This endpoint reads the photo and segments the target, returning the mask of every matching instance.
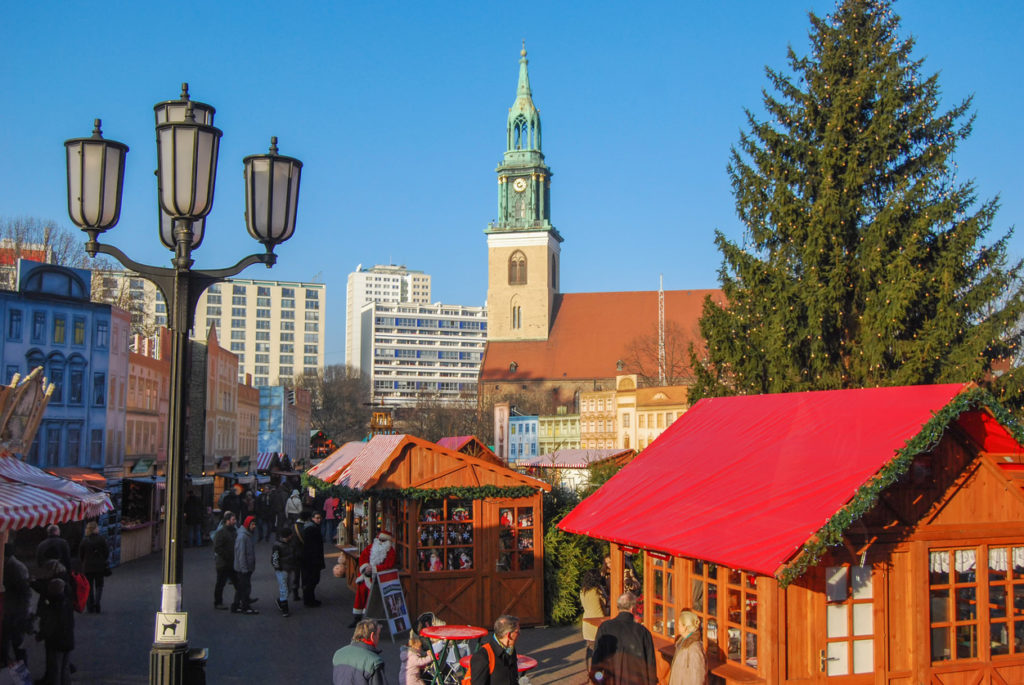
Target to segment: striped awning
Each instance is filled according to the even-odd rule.
[[[261,471],[268,470],[271,462],[277,453],[275,452],[258,452],[256,460],[256,470]]]
[[[0,456],[0,531],[14,530],[95,517],[113,508],[106,492],[97,492],[66,479],[54,476],[11,456]]]

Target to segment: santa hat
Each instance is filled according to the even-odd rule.
[[[386,529],[381,529],[378,534],[378,538],[383,538],[390,539],[393,537],[391,531]]]
[[[243,522],[243,527],[248,528],[251,523],[255,522],[255,516],[250,515],[245,518]]]

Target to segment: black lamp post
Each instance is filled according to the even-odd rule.
[[[66,140],[69,216],[88,236],[85,249],[93,258],[98,253],[111,255],[128,268],[151,280],[161,291],[170,309],[170,327],[172,334],[163,571],[160,615],[175,614],[185,619],[175,627],[182,640],[169,640],[156,629],[150,657],[150,684],[182,684],[188,650],[187,621],[181,606],[184,463],[186,391],[188,365],[188,332],[193,326],[198,297],[211,285],[224,280],[259,262],[270,268],[276,261],[274,246],[290,238],[294,230],[302,162],[277,154],[276,138],[272,138],[269,154],[248,156],[243,160],[246,183],[246,224],[250,235],[264,245],[266,252],[247,256],[233,266],[214,270],[193,270],[191,252],[202,242],[206,216],[212,205],[221,131],[213,126],[214,107],[190,100],[187,83],[183,85],[180,99],[155,105],[158,156],[159,238],[174,254],[171,269],[136,263],[115,246],[99,243],[99,235],[118,223],[127,145],[103,138],[97,118],[92,137]]]

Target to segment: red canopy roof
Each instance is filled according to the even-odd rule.
[[[0,454],[0,531],[14,530],[95,517],[112,509],[109,497],[105,492],[96,492],[69,480],[54,476],[6,454]]]
[[[949,403],[966,385],[954,384],[714,398],[699,401],[628,465],[557,524],[563,530],[620,543],[695,558],[773,576],[837,511],[929,421],[933,414]]]

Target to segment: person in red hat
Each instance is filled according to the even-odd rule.
[[[235,541],[234,568],[236,576],[235,594],[230,612],[251,615],[260,613],[250,605],[257,600],[251,598],[251,578],[255,568],[255,552],[252,533],[256,525],[256,516],[249,515],[244,520]]]

